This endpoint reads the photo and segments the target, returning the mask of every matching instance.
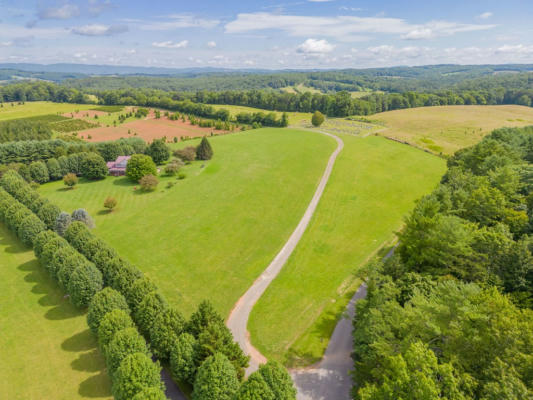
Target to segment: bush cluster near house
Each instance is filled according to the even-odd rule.
[[[420,393],[431,393],[430,398],[528,399],[533,389],[531,378],[531,344],[533,340],[533,223],[532,142],[533,127],[521,129],[502,129],[494,131],[477,145],[457,152],[448,162],[448,170],[437,189],[418,203],[399,235],[400,244],[394,256],[376,266],[370,274],[367,299],[359,302],[354,323],[355,399],[385,399],[391,396],[406,398],[421,399]]]

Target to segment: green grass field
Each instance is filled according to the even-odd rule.
[[[3,107],[0,107],[0,121],[5,120],[29,117],[41,115],[72,112],[78,110],[86,110],[95,106],[88,104],[81,104],[59,103],[37,101],[39,102],[26,102],[25,104],[11,103],[3,103]]]
[[[213,104],[212,106],[216,109],[224,108],[230,111],[231,115],[235,115],[241,112],[251,113],[262,112],[267,113],[272,111],[270,110],[260,109],[251,107],[230,105],[217,105]],[[310,121],[312,113],[292,112],[288,112],[289,118],[289,125],[297,125],[305,121]],[[275,112],[279,119],[283,112]]]
[[[95,339],[88,329],[85,315],[70,304],[59,287],[51,280],[35,258],[32,251],[22,246],[15,236],[0,223],[0,308],[0,346],[1,350],[0,377],[0,398],[12,400],[38,400],[42,399],[69,400],[86,398],[111,399],[109,378],[104,371],[105,363],[97,348]]]
[[[369,116],[372,120],[377,120],[385,123],[387,129],[383,130],[380,134],[389,137],[405,141],[418,147],[426,149],[435,153],[452,154],[461,148],[473,145],[478,142],[487,134],[494,129],[506,126],[515,127],[533,125],[533,108],[529,107],[514,105],[486,106],[449,106],[427,107],[390,111]]]
[[[253,309],[248,326],[254,345],[268,358],[278,359],[290,365],[308,365],[321,358],[339,316],[343,311],[358,285],[354,273],[385,243],[393,239],[393,233],[402,225],[402,217],[412,209],[416,199],[431,191],[445,170],[445,163],[442,159],[414,148],[375,136],[360,138],[349,135],[340,135],[346,145],[338,157],[329,182],[308,229],[288,262]]]
[[[172,304],[188,315],[204,299],[210,299],[226,317],[234,304],[268,264],[287,239],[301,217],[316,187],[335,144],[332,139],[316,133],[283,129],[261,129],[210,138],[216,156],[202,168],[202,161],[185,168],[188,178],[178,181],[174,178],[163,178],[157,191],[148,194],[133,190],[134,185],[125,178],[108,178],[100,182],[82,183],[75,190],[65,190],[61,181],[43,185],[40,190],[42,194],[68,211],[84,206],[96,220],[96,234],[106,240],[124,256],[153,278]],[[103,210],[103,202],[108,195],[118,199],[118,209],[110,214]],[[173,188],[166,189],[168,181],[177,182]],[[178,145],[190,145],[198,142],[188,141]]]

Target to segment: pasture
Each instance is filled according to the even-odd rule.
[[[0,302],[2,311],[0,315],[0,346],[2,350],[2,361],[0,365],[0,398],[12,400],[45,399],[69,400],[86,398],[111,399],[110,382],[104,370],[105,362],[96,347],[95,339],[88,329],[85,314],[76,309],[64,296],[64,292],[51,280],[35,258],[33,252],[21,244],[15,236],[0,224]]]
[[[316,133],[286,129],[260,129],[210,138],[216,156],[209,162],[195,162],[183,169],[187,176],[184,180],[162,177],[158,189],[151,193],[143,193],[133,188],[137,185],[124,177],[118,178],[109,177],[101,182],[81,182],[75,190],[65,190],[62,181],[41,185],[40,193],[68,211],[81,207],[86,208],[96,220],[95,233],[110,243],[122,255],[141,269],[156,282],[168,299],[187,315],[204,299],[210,299],[218,310],[226,317],[235,303],[268,264],[287,239],[301,217],[318,183],[330,154],[336,146],[334,140]],[[118,199],[117,209],[111,213],[104,211],[103,202],[108,195]],[[194,144],[194,142],[180,142],[179,146]],[[175,182],[174,187],[166,188],[169,182]]]
[[[393,233],[402,226],[402,219],[413,207],[416,200],[434,188],[445,170],[445,162],[440,158],[405,145],[374,136],[359,138],[352,135],[340,134],[346,146],[339,156],[316,212],[302,239],[282,271],[269,287],[253,309],[248,325],[252,342],[265,356],[282,361],[291,366],[311,364],[321,358],[337,321],[360,282],[353,275],[385,243],[393,239]]]
[[[61,114],[73,112],[77,110],[88,110],[96,106],[89,104],[80,104],[60,103],[56,103],[44,101],[39,101],[35,102],[25,102],[24,104],[12,103],[3,103],[3,107],[0,107],[0,121],[5,120],[23,118],[43,115],[52,114]]]
[[[462,148],[470,146],[478,142],[487,134],[494,129],[502,127],[519,127],[533,124],[533,108],[529,107],[514,105],[484,106],[442,106],[415,108],[391,111],[368,116],[372,119],[385,123],[386,129],[379,134],[392,138],[403,141],[438,154],[450,155]]]

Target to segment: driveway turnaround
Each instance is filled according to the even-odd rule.
[[[267,361],[265,357],[251,344],[247,327],[248,319],[253,307],[269,285],[278,274],[294,250],[304,233],[314,213],[328,181],[337,156],[344,147],[343,141],[338,137],[327,132],[317,131],[333,138],[337,141],[337,147],[330,157],[325,170],[317,188],[304,214],[293,233],[283,247],[270,264],[246,292],[238,301],[231,312],[227,321],[227,325],[233,334],[234,338],[240,345],[244,352],[251,357],[249,366],[246,371],[247,376],[248,375],[258,369],[259,365]]]

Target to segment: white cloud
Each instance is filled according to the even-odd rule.
[[[298,46],[297,50],[299,53],[310,54],[320,54],[329,53],[334,50],[335,46],[323,39],[321,40],[310,38]]]
[[[182,40],[184,41],[176,42],[178,43],[171,41],[157,42],[153,42],[152,45],[153,47],[164,48],[185,48],[189,45],[187,40]]]
[[[89,0],[89,2],[88,11],[91,16],[97,16],[113,6],[110,0],[98,1],[100,0]]]
[[[214,19],[208,19],[198,18],[188,14],[174,14],[169,16],[163,17],[165,21],[153,21],[146,23],[140,23],[142,24],[138,27],[143,30],[158,31],[172,30],[186,28],[198,28],[209,29],[218,25],[221,21]]]
[[[244,64],[248,66],[252,66],[256,64],[255,63],[253,60],[246,60],[245,59]]]
[[[493,13],[491,12],[485,12],[477,16],[477,18],[482,19],[487,19],[493,16]]]
[[[461,32],[476,31],[490,29],[496,25],[464,24],[442,21],[432,21],[425,24],[411,24],[400,18],[343,16],[326,17],[281,15],[264,12],[244,13],[238,14],[237,18],[225,25],[225,32],[230,33],[244,33],[253,31],[273,29],[282,30],[293,36],[299,37],[320,36],[332,37],[340,41],[350,42],[367,40],[368,38],[360,35],[373,33],[386,34],[400,34],[406,39],[425,39],[440,36],[446,36]]]
[[[60,7],[54,7],[44,8],[39,10],[37,16],[38,14],[39,19],[69,19],[78,16],[80,13],[79,7],[76,5],[67,3]]]
[[[215,48],[217,45],[218,44],[214,41],[209,41],[208,43],[207,41],[207,46],[210,48]]]
[[[112,26],[97,24],[91,24],[73,28],[72,27],[71,32],[78,35],[87,36],[111,36],[117,34],[123,33],[128,31],[128,27],[124,25],[110,25]]]

